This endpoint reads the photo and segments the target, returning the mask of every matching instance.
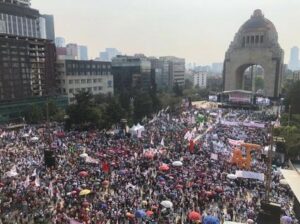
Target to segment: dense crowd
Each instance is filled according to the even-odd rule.
[[[64,132],[58,124],[48,127],[27,126],[20,130],[9,131],[4,129],[1,134],[0,165],[0,223],[91,223],[95,224],[174,223],[205,223],[205,218],[215,220],[211,223],[223,223],[229,221],[255,223],[262,201],[265,197],[264,181],[241,178],[228,178],[239,168],[234,164],[230,163],[233,147],[227,139],[239,140],[264,146],[268,144],[267,129],[243,127],[229,127],[220,123],[220,119],[237,120],[252,120],[269,123],[270,117],[265,114],[253,115],[246,111],[217,111],[213,117],[206,110],[187,109],[177,114],[172,114],[162,111],[151,120],[146,122],[139,133],[131,132],[131,137],[121,132],[95,131],[84,132],[74,131]],[[298,223],[292,212],[292,193],[288,187],[280,184],[281,175],[275,168],[272,173],[272,182],[271,199],[281,204],[282,216],[291,217],[292,221],[286,223]],[[250,171],[261,173],[266,173],[266,165],[260,153],[254,153]],[[56,167],[46,168],[44,161],[44,149],[52,149],[56,158]],[[196,121],[199,114],[206,119],[200,122]]]

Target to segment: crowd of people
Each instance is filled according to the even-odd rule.
[[[244,178],[236,178],[235,174],[239,167],[231,162],[233,146],[228,139],[267,146],[268,142],[267,129],[248,127],[229,127],[221,123],[221,119],[244,121],[253,120],[266,123],[270,121],[270,116],[263,114],[253,115],[246,111],[237,111],[217,110],[214,116],[210,115],[211,111],[187,108],[175,114],[163,111],[144,123],[139,133],[124,134],[124,131],[114,132],[93,130],[88,132],[64,131],[59,124],[45,127],[28,125],[20,130],[2,130],[0,137],[0,223],[37,223],[132,224],[149,223],[156,224],[207,223],[208,219],[213,223],[223,223],[228,220],[243,223],[255,223],[262,201],[265,197],[265,188],[264,181]],[[292,193],[288,186],[280,184],[281,174],[275,168],[272,173],[271,199],[281,204],[282,216],[291,218],[286,223],[298,223],[292,211]],[[254,154],[250,170],[257,173],[265,173],[267,168],[260,152]],[[44,158],[45,150],[51,150],[55,156],[56,162],[55,167],[46,167]],[[200,114],[203,119],[197,120]]]

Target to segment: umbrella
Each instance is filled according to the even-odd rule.
[[[134,215],[128,212],[126,213],[126,217],[130,218],[134,218]]]
[[[172,163],[173,166],[178,167],[182,166],[184,164],[180,161],[176,161]]]
[[[81,190],[79,194],[80,196],[84,196],[90,194],[91,192],[91,190],[87,189],[83,189],[85,190]]]
[[[281,223],[284,224],[291,224],[293,220],[292,219],[291,217],[287,216],[282,216],[281,219]]]
[[[201,219],[201,217],[200,213],[193,211],[188,214],[188,218],[193,221],[196,221]]]
[[[84,153],[80,154],[81,159],[82,158],[84,158],[88,157],[88,154],[87,153]]]
[[[247,224],[254,224],[254,221],[252,219],[248,219],[247,222]]]
[[[286,179],[282,179],[279,181],[281,185],[288,185],[288,181],[287,183]]]
[[[228,173],[227,178],[232,179],[232,180],[237,179],[237,176],[234,174],[229,174]]]
[[[135,217],[138,218],[143,218],[147,216],[146,212],[143,210],[137,210],[135,213]]]
[[[161,171],[168,171],[170,169],[168,165],[166,164],[164,164],[160,166],[159,169]]]
[[[161,204],[163,207],[168,208],[172,208],[173,207],[173,203],[170,201],[164,200],[166,201],[162,201]]]
[[[29,137],[29,134],[25,134],[21,137],[25,138]]]
[[[204,224],[220,224],[220,223],[219,219],[213,216],[206,216],[205,218],[204,216],[203,223]]]
[[[84,171],[80,171],[82,172],[79,172],[79,176],[84,177],[88,176],[88,172]]]
[[[102,184],[104,187],[108,187],[109,183],[110,182],[106,180],[102,182]]]
[[[154,158],[154,153],[152,151],[148,151],[144,153],[145,158],[152,159]]]
[[[154,212],[150,210],[149,209],[146,213],[147,216],[150,217],[154,214]]]
[[[40,139],[37,137],[32,137],[30,140],[33,142],[36,142]]]

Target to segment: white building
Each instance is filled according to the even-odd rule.
[[[207,86],[207,73],[203,72],[199,72],[197,73],[196,73],[192,76],[194,76],[194,86],[197,86],[201,88],[206,88]]]
[[[58,60],[57,64],[58,78],[59,94],[67,95],[70,103],[75,103],[75,99],[74,95],[80,91],[90,91],[93,95],[100,94],[113,94],[114,90],[113,85],[113,76],[111,73],[111,63],[109,62],[92,61],[76,60]]]

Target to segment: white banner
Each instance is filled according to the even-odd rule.
[[[264,181],[264,175],[263,173],[259,173],[247,171],[243,171],[239,170],[237,171],[236,171],[235,175],[239,178],[252,179],[261,180],[259,181]]]
[[[218,154],[212,153],[211,154],[211,159],[214,160],[218,160]]]
[[[228,138],[229,145],[230,144],[234,146],[239,146],[245,142],[242,140],[236,140],[230,139]]]

